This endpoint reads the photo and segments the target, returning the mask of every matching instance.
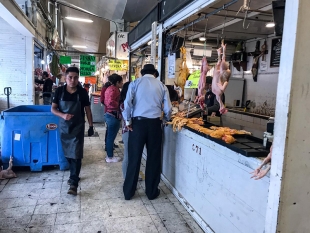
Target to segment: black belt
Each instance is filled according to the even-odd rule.
[[[160,120],[160,117],[156,118],[150,118],[139,116],[137,117],[133,117],[133,120]]]

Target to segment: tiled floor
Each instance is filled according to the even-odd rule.
[[[193,219],[164,184],[160,182],[161,194],[157,199],[149,201],[144,192],[144,181],[139,182],[135,197],[129,201],[124,200],[122,189],[123,180],[122,176],[121,163],[107,164],[104,159],[106,155],[103,149],[105,128],[98,123],[95,127],[100,137],[85,138],[84,156],[81,174],[81,181],[77,196],[71,196],[67,194],[68,187],[67,182],[69,175],[68,171],[61,171],[57,168],[35,173],[21,171],[17,172],[18,178],[0,181],[0,233],[9,233],[13,232],[20,233],[58,233],[62,232],[71,233],[118,233],[123,232],[138,233],[169,232],[184,233],[191,232],[198,233],[203,232]],[[122,143],[116,151],[117,155],[123,157]],[[141,168],[143,174],[145,166],[143,162]],[[121,140],[122,136],[118,135],[117,142]]]

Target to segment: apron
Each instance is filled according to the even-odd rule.
[[[67,121],[62,118],[61,117],[59,123],[60,137],[65,158],[78,159],[83,159],[84,136],[85,126],[85,121],[81,114],[81,104],[79,100],[79,96],[77,93],[77,101],[63,101],[64,91],[59,102],[59,109],[62,113],[66,113],[74,115],[71,119]]]

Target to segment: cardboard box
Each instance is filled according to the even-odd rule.
[[[220,123],[221,122],[221,118],[216,116],[213,117],[209,116],[208,115],[207,120],[208,122],[213,123]]]

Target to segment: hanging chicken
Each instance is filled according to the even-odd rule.
[[[186,49],[183,45],[180,49],[180,51],[182,55],[182,62],[180,68],[179,76],[177,78],[176,82],[177,86],[181,87],[184,94],[184,88],[186,81],[187,78],[189,74],[189,70],[186,63]]]
[[[262,60],[262,61],[266,61],[266,58],[265,53],[267,49],[267,44],[266,40],[265,40],[263,45],[261,46]]]

